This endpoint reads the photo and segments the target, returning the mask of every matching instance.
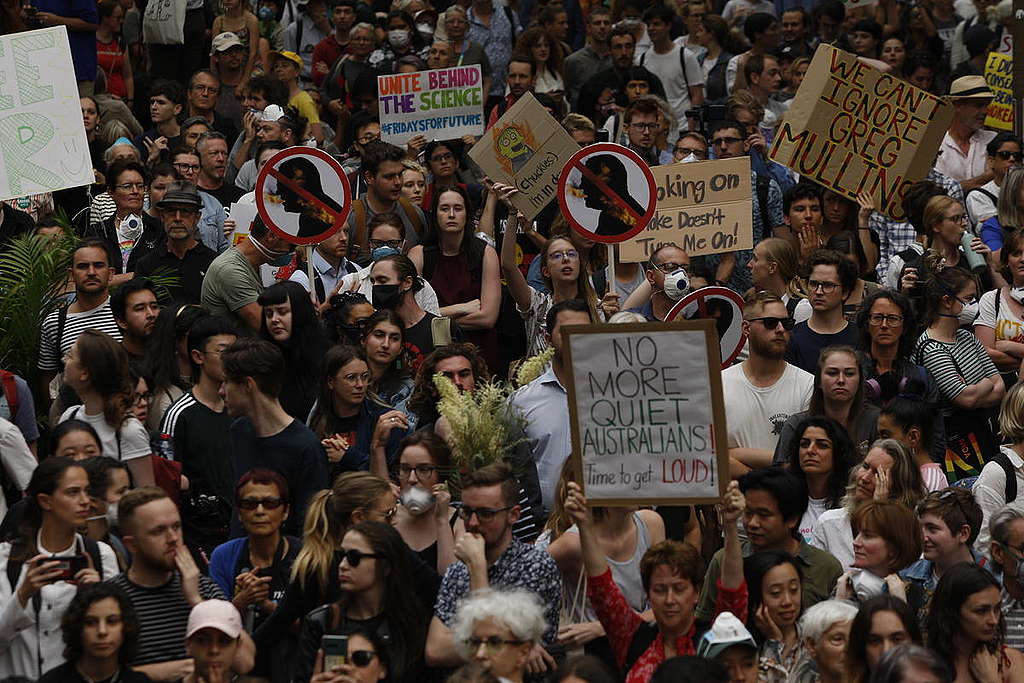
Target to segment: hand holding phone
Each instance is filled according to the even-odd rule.
[[[348,640],[348,635],[323,635],[321,642],[321,648],[324,653],[324,672],[327,672],[336,667],[344,666],[347,662]]]

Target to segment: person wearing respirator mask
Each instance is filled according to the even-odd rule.
[[[253,221],[248,238],[219,255],[210,266],[203,281],[202,294],[202,305],[213,314],[227,317],[238,325],[254,334],[260,329],[262,310],[256,300],[264,288],[259,271],[260,266],[265,264],[277,267],[289,265],[295,245],[271,232],[258,215]]]
[[[419,431],[403,439],[399,446],[399,482],[401,490],[401,505],[398,510],[395,525],[406,544],[416,552],[424,562],[433,567],[442,575],[455,558],[454,552],[453,511],[449,504],[451,497],[445,482],[446,472],[450,465],[450,452],[446,443],[431,431]]]
[[[407,12],[402,10],[393,10],[388,15],[386,26],[386,47],[383,51],[385,64],[390,63],[390,71],[394,72],[397,68],[396,60],[408,55],[417,55],[423,52],[424,42],[411,15]]]
[[[650,299],[641,306],[627,310],[644,315],[648,321],[664,321],[672,307],[689,291],[689,271],[690,261],[686,252],[674,244],[662,246],[652,254],[648,263],[644,264],[646,277],[652,292]]]

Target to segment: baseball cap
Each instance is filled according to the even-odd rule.
[[[193,607],[188,618],[186,638],[190,637],[198,631],[204,628],[213,628],[220,631],[232,639],[238,638],[242,630],[242,624],[240,614],[233,604],[224,600],[213,599],[203,601]]]
[[[990,89],[984,77],[979,75],[971,75],[961,77],[953,81],[950,87],[949,99],[993,99],[994,95]]]
[[[292,62],[301,69],[303,66],[303,60],[299,55],[291,51],[272,51],[268,53],[272,60],[279,57],[287,59]]]
[[[259,120],[262,121],[276,122],[283,118],[285,119],[289,118],[284,108],[276,104],[269,104],[259,116]]]
[[[757,645],[753,637],[741,621],[730,612],[722,612],[714,621],[710,630],[702,636],[698,644],[697,651],[697,656],[713,659],[729,648],[736,645],[744,645],[756,650]]]
[[[212,41],[212,45],[211,54],[225,51],[233,47],[244,47],[243,43],[235,33],[231,32],[223,32],[214,37]]]

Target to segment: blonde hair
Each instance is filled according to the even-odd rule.
[[[423,165],[416,161],[408,159],[404,159],[402,163],[403,163],[403,174],[405,170],[411,170],[419,173],[425,177],[426,179],[427,171]]]
[[[945,213],[949,208],[960,204],[957,200],[945,195],[935,195],[927,203],[923,211],[922,220],[923,226],[925,230],[925,234],[930,242],[933,236],[934,226],[941,223],[945,218]]]
[[[1004,438],[1008,439],[1013,443],[1024,442],[1024,383],[1017,382],[1007,391],[1000,408],[998,422],[1000,431]]]
[[[391,490],[387,480],[365,471],[345,473],[337,477],[332,488],[319,491],[309,500],[303,527],[303,544],[293,564],[291,578],[305,588],[309,579],[314,576],[321,591],[326,591],[333,566],[334,554],[339,547],[346,531],[352,524],[352,515],[356,510],[372,508],[383,495]]]
[[[735,109],[745,109],[751,112],[759,123],[764,120],[765,109],[758,101],[751,91],[744,89],[736,89],[726,102],[726,107],[731,118],[735,119]]]
[[[756,246],[763,246],[770,261],[778,267],[780,276],[787,284],[797,276],[799,268],[799,262],[797,254],[791,243],[787,240],[781,238],[773,237],[764,239]]]

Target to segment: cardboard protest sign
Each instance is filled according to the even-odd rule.
[[[92,184],[94,180],[91,159],[83,121],[66,28],[60,26],[0,36],[0,169],[0,200]]]
[[[570,158],[580,147],[562,127],[531,94],[527,93],[511,106],[469,151],[470,156],[493,181],[515,185],[520,190],[510,201],[530,221],[555,198],[560,171]]]
[[[338,161],[322,150],[303,146],[294,146],[278,152],[265,163],[257,177],[255,195],[258,214],[267,226],[281,237],[295,244],[315,244],[323,241],[343,227],[351,207],[351,193],[346,174]]]
[[[1014,106],[1013,91],[1013,59],[1012,55],[991,52],[988,57],[985,70],[985,79],[995,96],[988,109],[985,126],[1009,131],[1013,129]]]
[[[777,131],[770,150],[771,159],[853,201],[861,191],[873,196],[878,211],[898,220],[904,220],[901,199],[910,185],[924,178],[934,163],[937,150],[952,118],[952,105],[942,99],[913,86],[892,74],[886,74],[861,62],[853,55],[828,45],[820,45],[794,100]]]
[[[712,319],[683,322],[571,326],[562,329],[570,376],[568,381],[573,467],[591,505],[703,504],[718,501],[728,482],[728,446],[720,373],[719,340]]]
[[[481,135],[484,130],[483,105],[485,98],[482,88],[482,76],[479,64],[401,74],[378,75],[379,107],[381,136],[384,141],[402,146],[412,137],[423,134],[428,140],[447,140],[460,138],[466,135]]]
[[[641,232],[651,220],[656,210],[656,195],[655,180],[647,163],[635,152],[621,145],[610,143],[597,143],[578,150],[563,168],[559,176],[558,197],[562,214],[571,227],[588,239],[609,244],[619,243]]]
[[[665,244],[675,244],[687,252],[691,257],[753,248],[752,197],[751,173],[749,156],[731,159],[666,165],[652,168],[657,188],[657,210],[644,231],[619,244],[619,259],[624,262],[640,262],[648,260],[652,253]]]

